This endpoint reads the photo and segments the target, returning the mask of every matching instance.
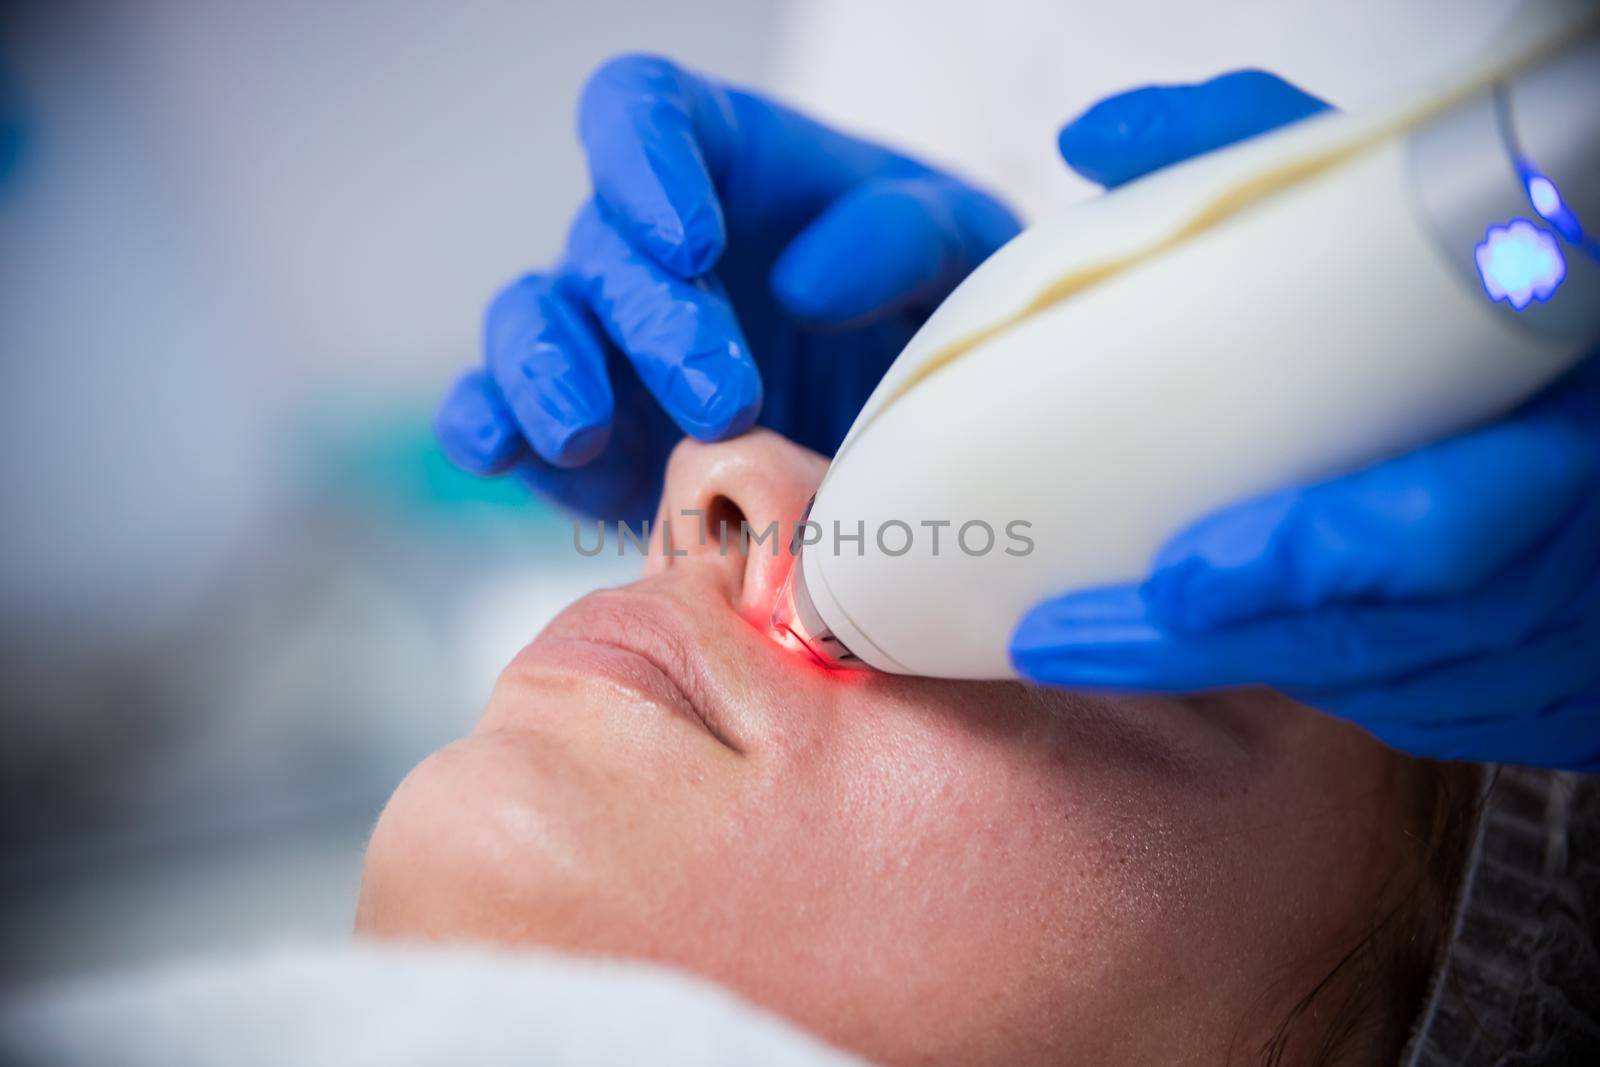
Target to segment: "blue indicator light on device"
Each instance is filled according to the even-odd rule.
[[[1475,246],[1475,261],[1486,292],[1494,301],[1505,301],[1518,311],[1535,301],[1546,302],[1566,277],[1566,263],[1554,236],[1525,219],[1514,219],[1504,226],[1490,226],[1483,241]]]

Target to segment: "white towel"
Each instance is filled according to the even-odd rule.
[[[639,964],[458,947],[339,944],[285,948],[241,958],[196,961],[9,993],[0,1009],[0,1060],[6,1063],[122,1067],[360,1067],[574,1065],[837,1067],[862,1064],[717,986],[673,971]]]

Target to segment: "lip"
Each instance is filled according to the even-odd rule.
[[[693,625],[683,609],[662,597],[622,589],[593,592],[566,608],[516,659],[520,669],[600,678],[690,722],[733,751],[743,752],[743,745],[730,733],[727,703],[704,667]]]

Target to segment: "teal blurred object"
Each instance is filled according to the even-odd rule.
[[[501,530],[541,543],[554,536],[564,542],[570,535],[570,516],[511,480],[471,476],[450,463],[432,434],[430,399],[409,397],[375,405],[371,398],[340,394],[323,395],[305,414],[294,482],[320,501],[334,501],[339,508],[442,533]]]

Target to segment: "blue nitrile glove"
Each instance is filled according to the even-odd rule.
[[[516,280],[495,298],[486,314],[484,367],[460,378],[440,409],[435,428],[453,461],[478,474],[514,471],[541,493],[578,510],[605,517],[642,518],[655,507],[667,452],[684,431],[706,441],[732,436],[758,423],[831,455],[877,380],[929,312],[960,280],[1019,229],[1013,215],[993,198],[902,155],[841,134],[759,96],[713,82],[656,57],[623,57],[602,65],[582,92],[578,125],[595,192],[573,221],[564,255],[553,269]]]
[[[1161,551],[1143,585],[1086,591],[1041,604],[1023,619],[1011,640],[1014,663],[1030,678],[1062,686],[1167,691],[1264,684],[1355,723],[1411,754],[1600,771],[1600,360],[1592,358],[1509,417],[1343,478],[1234,504],[1180,532]],[[1298,90],[1254,74],[1234,92],[1208,87],[1140,90],[1102,103],[1062,131],[1062,150],[1074,168],[1109,185],[1280,123],[1314,108]]]

